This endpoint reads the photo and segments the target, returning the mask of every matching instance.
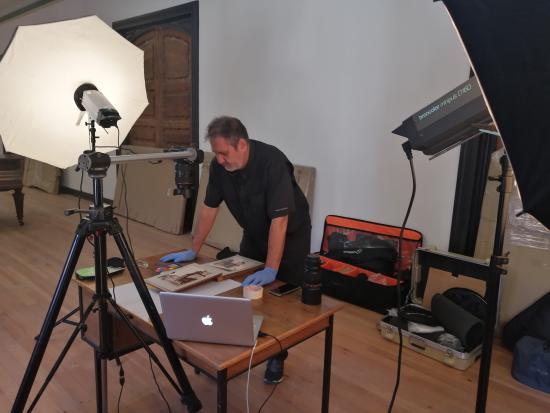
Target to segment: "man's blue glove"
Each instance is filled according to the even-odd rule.
[[[186,262],[191,261],[195,259],[197,255],[198,254],[191,249],[189,249],[180,252],[172,253],[162,257],[160,260],[162,262],[167,262],[172,261],[176,263],[182,262]]]
[[[253,285],[264,285],[269,284],[275,280],[278,271],[272,268],[267,267],[263,269],[252,274],[245,278],[243,282],[242,281],[242,286]]]

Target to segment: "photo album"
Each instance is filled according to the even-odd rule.
[[[155,276],[145,279],[146,283],[163,291],[177,292],[196,286],[207,281],[214,280],[223,273],[221,271],[214,268],[208,268],[203,265],[192,263],[176,269],[163,272]]]
[[[160,290],[174,292],[182,291],[208,281],[223,280],[242,275],[251,273],[265,265],[261,262],[238,255],[220,260],[202,264],[193,263],[185,264],[177,268],[169,269],[163,271],[152,277],[145,279],[146,283]]]
[[[238,255],[234,255],[234,256],[216,261],[210,262],[203,265],[215,271],[221,271],[220,278],[225,279],[234,277],[250,273],[263,267],[265,263]]]

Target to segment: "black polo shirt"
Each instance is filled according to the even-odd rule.
[[[211,162],[209,180],[206,191],[205,205],[212,208],[218,207],[222,201],[226,202],[228,208],[237,221],[244,230],[245,236],[267,246],[268,237],[271,219],[288,215],[287,239],[309,232],[311,226],[307,200],[295,180],[293,166],[284,154],[275,147],[259,141],[249,140],[250,150],[247,165],[241,170],[230,172],[226,171],[214,158]]]

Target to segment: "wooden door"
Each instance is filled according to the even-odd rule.
[[[131,42],[144,50],[144,67],[149,105],[135,124],[123,144],[127,145],[154,148],[158,150],[172,146],[198,147],[198,77],[199,5],[197,0],[184,4],[144,15],[113,23],[113,28]],[[186,201],[183,231],[187,231],[191,229],[196,201],[196,190],[192,198]],[[199,166],[196,162],[193,166],[193,177],[195,188],[198,188]],[[142,182],[150,187],[159,186],[154,182]],[[146,194],[148,189],[142,187]],[[141,151],[148,149],[140,147]]]
[[[189,34],[169,28],[155,27],[140,36],[132,42],[144,51],[144,68],[147,94],[149,105],[131,130],[125,144],[161,148],[167,148],[171,146],[191,146],[193,142],[192,137],[192,100],[191,39]]]

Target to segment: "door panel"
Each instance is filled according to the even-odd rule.
[[[127,144],[151,147],[163,148],[171,146],[192,146],[192,103],[191,38],[187,33],[167,28],[156,27],[138,37],[134,43],[144,51],[144,67],[147,93],[150,104],[133,127],[128,136]]]
[[[134,145],[150,152],[158,152],[163,148],[174,146],[199,146],[198,129],[198,78],[199,4],[197,0],[191,2],[113,23],[113,28],[131,42],[144,50],[144,74],[149,105],[134,126],[123,144]],[[155,177],[150,173],[136,177],[138,190],[149,196],[157,187],[164,187],[164,192],[160,195],[164,200],[167,187],[173,186],[174,172],[172,164],[164,162],[166,177]],[[184,219],[184,232],[191,229],[196,200],[196,192],[192,198],[185,201],[185,211],[178,209],[173,215]],[[155,211],[163,210],[164,214],[152,214],[153,218],[146,223],[155,226],[158,219],[174,220],[168,217],[172,207],[159,208],[155,206]],[[193,167],[193,183],[198,188],[198,176],[199,166],[195,163]],[[135,219],[144,213],[138,207],[130,216]],[[128,186],[132,185],[132,177],[128,174]],[[135,166],[143,169],[151,165]],[[123,184],[117,181],[117,188]]]

